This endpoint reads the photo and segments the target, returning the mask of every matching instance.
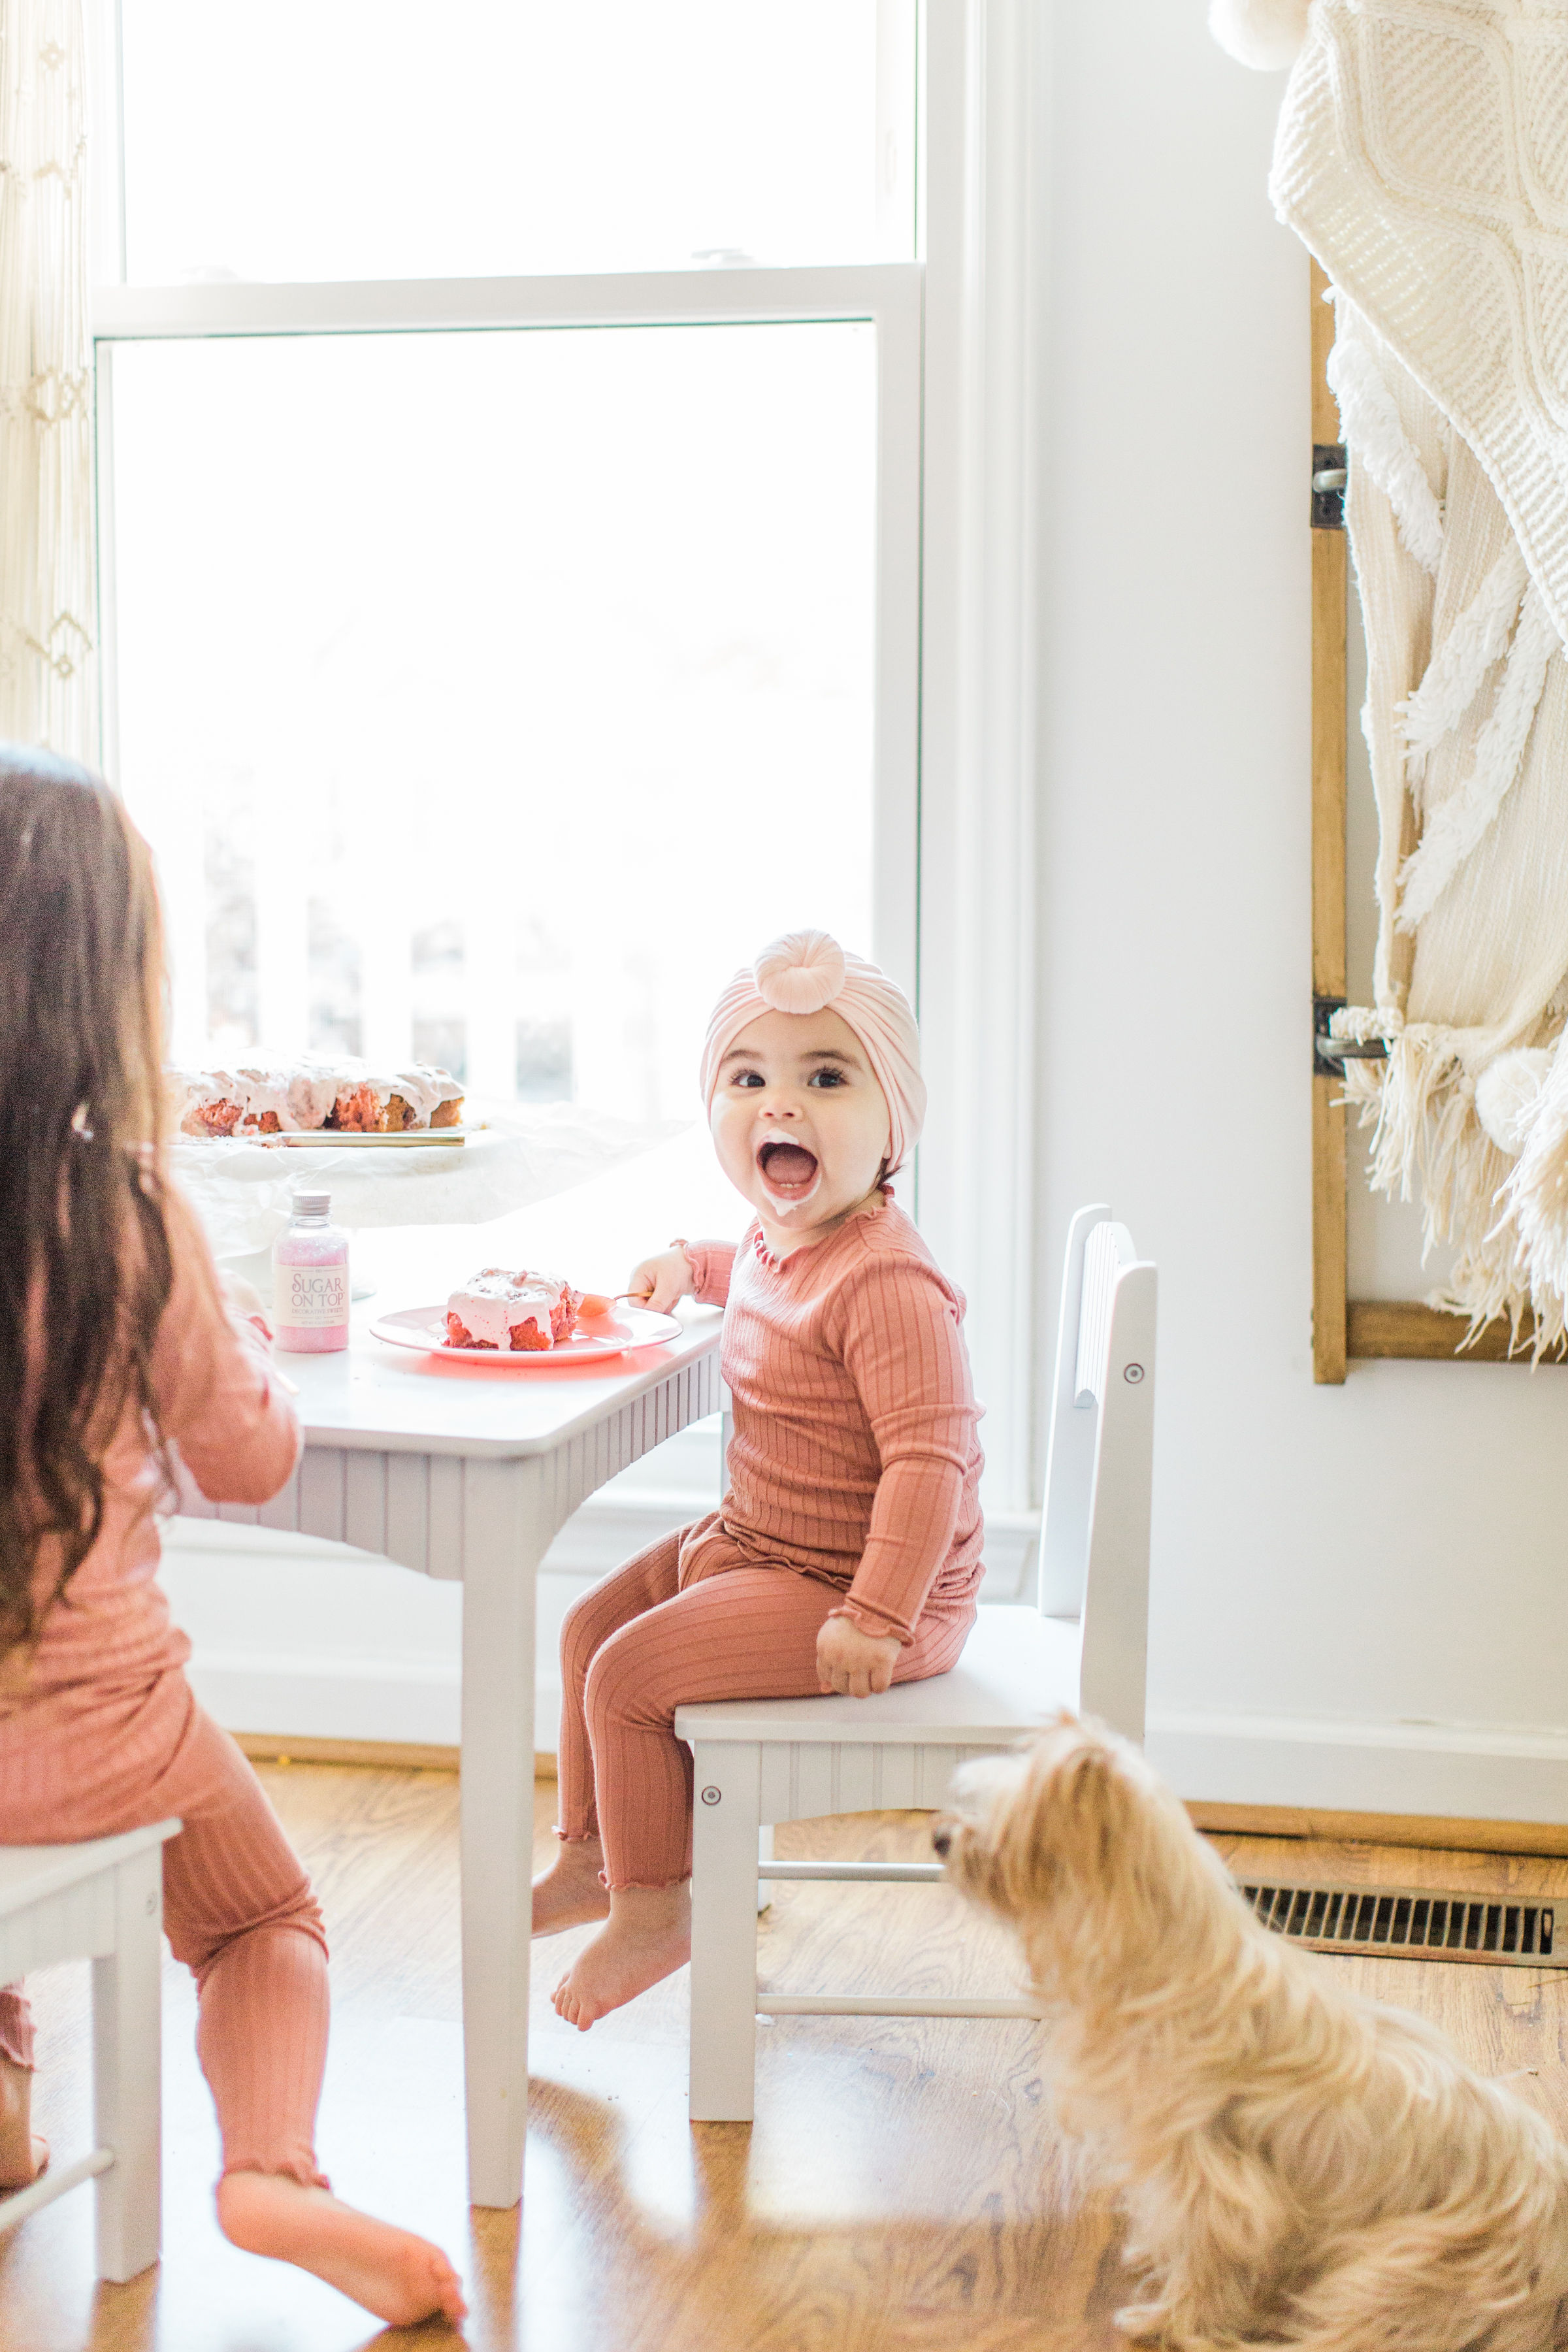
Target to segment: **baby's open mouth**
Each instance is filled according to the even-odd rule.
[[[803,1200],[814,1189],[818,1174],[818,1161],[812,1152],[797,1143],[772,1139],[762,1145],[757,1153],[757,1164],[768,1191],[783,1202]]]

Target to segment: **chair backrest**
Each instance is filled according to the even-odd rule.
[[[1049,1421],[1047,1482],[1040,1549],[1038,1607],[1045,1615],[1082,1619],[1080,1704],[1128,1736],[1141,1740],[1143,1732],[1155,1357],[1156,1268],[1138,1259],[1131,1235],[1102,1203],[1078,1211],[1069,1226]]]

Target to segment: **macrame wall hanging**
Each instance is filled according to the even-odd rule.
[[[0,0],[0,738],[38,743],[96,764],[99,757],[93,656],[95,624],[90,340],[88,322],[84,70],[85,47],[80,0]]]
[[[1345,509],[1367,641],[1369,684],[1363,719],[1379,815],[1378,935],[1373,1003],[1335,1016],[1341,1037],[1386,1040],[1387,1059],[1346,1062],[1345,1091],[1371,1128],[1373,1188],[1421,1202],[1427,1239],[1456,1245],[1447,1304],[1479,1326],[1504,1315],[1541,1349],[1563,1337],[1568,1294],[1568,6],[1563,0],[1215,0],[1210,20],[1222,43],[1251,64],[1292,64],[1276,143],[1270,194],[1329,276],[1338,326],[1330,370],[1349,459]]]

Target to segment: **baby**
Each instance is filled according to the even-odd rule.
[[[672,1728],[680,1704],[837,1692],[859,1698],[952,1668],[973,1622],[983,1566],[976,1406],[962,1329],[964,1304],[889,1190],[920,1134],[925,1106],[915,1018],[894,982],[817,929],[785,936],[737,975],[714,1009],[700,1077],[720,1165],[757,1213],[741,1244],[678,1242],[637,1268],[631,1287],[658,1310],[688,1295],[725,1307],[721,1362],[734,1416],[722,1507],[651,1547],[573,1606],[563,1629],[558,1857],[534,1888],[533,1933],[606,1920],[554,1990],[557,2012],[582,2030],[679,1967],[689,1957],[692,1756]]]

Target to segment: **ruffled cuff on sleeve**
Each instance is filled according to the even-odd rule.
[[[913,1641],[913,1629],[870,1605],[851,1599],[828,1612],[830,1617],[845,1619],[865,1634],[875,1639],[884,1639],[890,1635],[898,1639],[901,1645],[907,1646]]]
[[[700,1303],[722,1307],[727,1304],[731,1273],[735,1255],[733,1244],[689,1242],[683,1237],[674,1237],[668,1246],[681,1250],[689,1269],[691,1296]]]

